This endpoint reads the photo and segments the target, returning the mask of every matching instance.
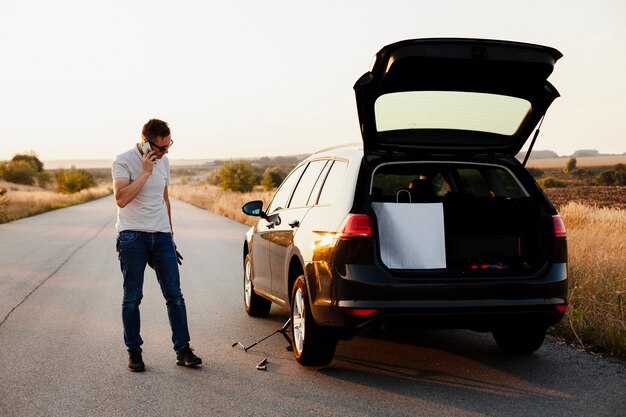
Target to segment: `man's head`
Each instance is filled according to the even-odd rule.
[[[142,133],[142,143],[149,142],[158,159],[162,158],[167,153],[169,148],[173,144],[169,127],[166,122],[158,119],[151,119],[143,126]]]

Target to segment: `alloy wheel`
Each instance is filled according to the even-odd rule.
[[[251,271],[251,266],[249,260],[246,259],[244,277],[244,299],[246,307],[250,307],[251,300],[252,294]]]
[[[296,351],[299,353],[303,352],[305,333],[305,308],[302,290],[298,288],[295,295],[294,300],[295,302],[292,311],[293,335],[294,343]]]

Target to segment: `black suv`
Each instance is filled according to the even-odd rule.
[[[324,150],[309,157],[290,172],[265,211],[260,201],[247,202],[242,210],[261,219],[248,231],[243,247],[245,310],[252,316],[267,316],[272,302],[291,309],[291,325],[294,355],[301,365],[323,365],[331,362],[338,339],[349,339],[359,327],[374,323],[430,328],[463,328],[492,332],[498,346],[505,352],[518,354],[531,353],[542,345],[548,326],[559,322],[567,308],[567,251],[564,225],[551,203],[515,156],[540,122],[551,102],[560,95],[547,79],[561,53],[549,47],[514,42],[470,39],[417,39],[390,44],[377,53],[371,68],[354,85],[363,143]]]

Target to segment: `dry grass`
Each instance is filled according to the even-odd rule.
[[[225,191],[218,187],[201,182],[190,182],[175,184],[170,186],[168,191],[169,195],[198,207],[206,209],[212,212],[235,220],[244,224],[253,225],[258,219],[258,218],[245,215],[241,210],[241,206],[248,201],[257,200],[263,200],[265,208],[272,197],[274,192],[263,191],[259,190],[248,193],[242,193],[230,191]]]
[[[0,197],[0,223],[11,221],[41,213],[48,211],[82,203],[106,196],[112,193],[111,185],[107,183],[72,194],[61,194],[48,190],[36,187],[22,186],[12,184],[5,188],[6,193]]]
[[[560,213],[564,220],[567,229],[570,287],[570,306],[565,318],[556,329],[557,334],[585,349],[596,351],[605,352],[622,359],[626,359],[626,210],[593,207],[576,203],[570,203],[560,208]]]
[[[621,359],[626,359],[626,211],[617,209],[593,207],[576,203],[570,203],[559,208],[567,228],[569,256],[570,306],[565,318],[555,329],[556,335],[586,350],[604,352]],[[247,224],[252,225],[257,219],[243,214],[240,209],[241,205],[250,200],[263,200],[267,206],[274,192],[256,191],[249,193],[240,193],[224,191],[217,187],[196,182],[170,186],[170,195],[179,199]]]

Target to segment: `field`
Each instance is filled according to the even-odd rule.
[[[21,185],[0,181],[0,223],[11,221],[56,209],[82,203],[99,198],[112,193],[111,185],[108,183],[102,183],[98,186],[83,190],[73,194],[60,194],[47,189],[33,186]]]
[[[559,208],[567,230],[569,265],[568,264],[570,304],[566,317],[555,329],[555,334],[583,349],[608,353],[615,357],[626,360],[626,210],[594,207],[576,203],[569,203]]]
[[[571,202],[575,202],[596,207],[609,207],[621,209],[626,209],[626,186],[581,186],[577,187],[551,188],[543,189],[557,209]]]
[[[259,189],[249,193],[242,193],[225,190],[223,190],[216,186],[206,184],[202,181],[189,181],[184,184],[178,183],[170,186],[168,192],[170,196],[208,210],[214,213],[231,218],[241,223],[251,225],[255,223],[257,219],[253,217],[245,215],[240,209],[243,204],[249,201],[256,200],[263,200],[265,208],[273,196],[273,192],[263,191],[260,186]]]

